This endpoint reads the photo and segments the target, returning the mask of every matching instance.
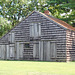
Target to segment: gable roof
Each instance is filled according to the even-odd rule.
[[[74,31],[75,31],[75,28],[70,25],[67,23],[63,21],[53,17],[49,15],[47,15],[41,12],[36,11],[32,11],[29,15],[27,15],[25,19],[24,19],[16,25],[15,26],[15,27],[14,27],[8,32],[3,36],[0,38],[1,39],[5,36],[12,30],[21,23],[21,22],[27,18],[35,12],[36,12],[43,15],[44,16],[49,19],[62,26],[67,29]]]
[[[73,27],[64,21],[61,20],[53,17],[49,15],[47,15],[43,13],[39,12],[41,14],[53,21],[59,24],[65,28],[71,30],[75,31],[75,27]]]

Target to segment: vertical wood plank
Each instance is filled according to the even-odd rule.
[[[39,60],[41,60],[41,42],[39,40]]]
[[[6,58],[9,59],[10,59],[9,54],[10,56],[9,52],[10,53],[9,49],[9,45],[6,45],[6,50],[7,50],[6,54]]]
[[[51,42],[51,46],[50,44],[51,50],[51,57],[55,57],[56,55],[56,50],[55,46],[56,48],[55,43]]]
[[[13,57],[13,47],[10,47],[10,57]]]
[[[0,49],[1,51],[1,59],[3,59],[3,45],[2,44]]]
[[[39,42],[37,42],[36,47],[36,58],[39,58]]]
[[[39,22],[39,36],[41,36],[41,26]]]
[[[12,37],[10,32],[9,34],[9,38],[7,39],[11,42],[12,41]]]
[[[47,50],[46,54],[47,52],[46,56],[47,56],[46,60],[49,61],[50,61],[50,41],[48,41],[47,44]]]
[[[19,48],[20,46],[19,51],[19,55],[22,60],[23,56],[23,44],[20,44]]]
[[[11,33],[12,38],[11,36],[12,43],[16,42],[15,41],[15,33]]]
[[[10,49],[10,57],[13,58],[14,58],[14,50],[15,52],[14,48],[15,50],[14,45],[15,44],[11,44],[9,45]]]
[[[6,57],[6,49],[5,51],[6,46],[5,44],[3,48],[4,54],[4,60]]]
[[[41,51],[40,56],[42,57],[40,57],[42,61],[43,59],[43,41],[41,41],[41,45],[40,48],[41,46]]]
[[[38,28],[36,23],[34,23],[34,37],[37,37],[38,35],[38,30],[37,32]]]
[[[1,57],[2,60],[4,57],[3,46],[2,44],[1,54],[2,52]]]
[[[54,59],[56,56],[56,43],[54,43]]]
[[[43,41],[43,60],[46,60],[47,55],[46,57],[47,51],[47,41]]]
[[[33,22],[31,27],[32,33],[32,37],[34,37],[34,26]]]
[[[16,59],[16,43],[14,43],[14,59]]]
[[[30,25],[30,36],[32,36],[32,25]]]
[[[34,41],[33,48],[33,56],[35,59],[36,55],[36,45]]]
[[[16,42],[15,41],[15,34],[16,33],[12,32],[10,33],[9,34],[9,39],[8,40],[12,43]]]
[[[2,45],[2,59],[5,59],[5,45]]]
[[[19,42],[17,42],[17,52],[16,50],[17,59],[19,59]]]

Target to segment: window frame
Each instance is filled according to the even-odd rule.
[[[36,23],[31,23],[30,26],[30,37],[37,37],[41,36],[41,23],[38,23],[34,22]]]
[[[50,42],[50,57],[52,58],[56,58],[57,54],[56,56],[56,43],[54,42]]]
[[[24,43],[24,49],[30,49],[30,45],[30,43]],[[28,44],[29,46],[29,47],[26,47],[26,44]]]
[[[14,43],[15,41],[15,33],[14,32],[10,32],[8,37],[9,43]]]

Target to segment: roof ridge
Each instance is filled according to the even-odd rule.
[[[41,14],[53,21],[57,23],[65,28],[69,29],[70,30],[75,31],[75,27],[73,27],[64,21],[54,17],[49,15],[47,15],[41,12],[38,12]]]
[[[0,40],[5,36],[12,30],[17,26],[23,21],[27,18],[33,13],[36,12],[41,14],[55,22],[59,24],[68,29],[75,31],[75,28],[70,25],[67,23],[66,22],[61,20],[63,22],[65,22],[65,24],[68,24],[69,26],[69,28],[65,26],[64,26],[61,24],[57,22],[52,19],[53,18],[60,20],[60,19],[56,18],[52,16],[49,17],[49,15],[47,15],[41,12],[35,10],[33,11],[23,19],[18,23],[9,31],[0,38]],[[52,17],[52,18],[51,19],[51,17]]]
[[[35,11],[33,11],[23,19],[19,22],[12,28],[0,38],[0,40],[4,37],[10,32],[12,31],[10,30],[12,30],[17,26],[23,21],[27,18],[29,17],[27,16],[29,16],[33,13],[38,11],[33,10]]]

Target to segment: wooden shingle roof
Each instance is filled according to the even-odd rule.
[[[75,31],[75,27],[73,27],[67,23],[59,19],[53,17],[49,15],[47,15],[43,13],[39,12],[51,20],[59,24],[67,29]]]

